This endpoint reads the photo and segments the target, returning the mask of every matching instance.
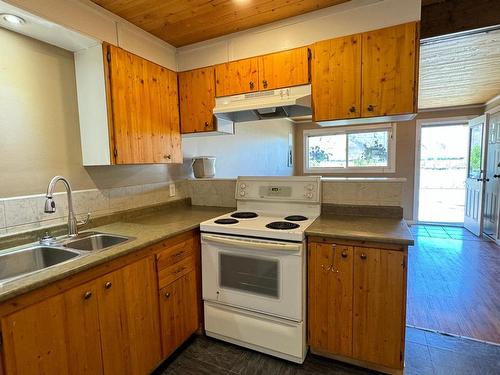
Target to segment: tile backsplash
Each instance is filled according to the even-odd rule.
[[[100,190],[96,189],[73,191],[73,202],[75,213],[79,219],[90,213],[94,216],[99,216],[119,211],[181,199],[188,197],[188,188],[186,179],[179,181],[113,188]],[[45,194],[0,199],[0,235],[5,234],[19,232],[36,228],[55,225],[66,222],[68,213],[66,192],[53,194],[56,205],[56,212],[52,214],[44,213]],[[174,182],[176,189],[176,194],[173,198],[169,196],[169,186]]]
[[[78,219],[83,218],[88,212],[95,216],[100,216],[119,211],[141,207],[190,197],[193,205],[228,207],[236,207],[235,193],[236,179],[191,179],[171,182],[148,184],[98,190],[97,189],[73,191],[73,201],[76,215]],[[54,214],[44,214],[45,194],[0,199],[0,235],[14,233],[64,223],[67,219],[67,198],[65,193],[55,193],[54,198],[57,209]],[[370,180],[326,179],[322,181],[322,202],[332,204],[386,206],[402,206],[402,187],[403,181],[396,179],[381,181]],[[175,183],[176,193],[174,197],[169,197],[169,187],[170,183]]]

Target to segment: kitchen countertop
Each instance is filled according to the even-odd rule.
[[[180,206],[142,216],[128,219],[92,228],[91,231],[103,232],[132,237],[137,239],[126,243],[98,251],[92,251],[85,255],[28,276],[17,279],[0,286],[0,303],[4,301],[39,288],[54,282],[91,268],[132,252],[146,247],[189,230],[198,228],[201,222],[234,210],[234,208],[206,207],[195,206]]]
[[[407,245],[414,245],[413,238],[406,222],[405,219],[380,217],[352,216],[332,215],[322,214],[306,229],[306,236],[317,236],[358,241],[369,241],[392,244]]]

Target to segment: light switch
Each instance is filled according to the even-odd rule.
[[[169,196],[172,197],[176,195],[176,191],[175,184],[173,183],[169,185]]]

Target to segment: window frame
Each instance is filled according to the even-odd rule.
[[[396,173],[396,123],[383,123],[381,124],[375,124],[371,125],[331,127],[319,129],[308,129],[303,131],[303,169],[304,173],[310,173],[319,174],[323,173],[338,174],[349,173],[347,174],[366,173]],[[363,133],[369,131],[376,131],[379,130],[389,130],[388,153],[388,167],[372,166],[347,167],[348,161],[348,147],[346,147],[346,167],[308,167],[309,155],[308,156],[309,147],[309,137],[328,135],[348,134]]]

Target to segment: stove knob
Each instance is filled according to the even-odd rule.
[[[312,191],[314,189],[314,185],[312,184],[310,184],[306,186],[306,188],[307,190]]]
[[[307,193],[307,198],[310,199],[314,196],[313,195],[312,193]]]
[[[246,184],[242,183],[241,185],[240,183],[240,189],[245,189],[247,187]]]
[[[241,196],[245,196],[245,191],[240,191],[239,194]]]

